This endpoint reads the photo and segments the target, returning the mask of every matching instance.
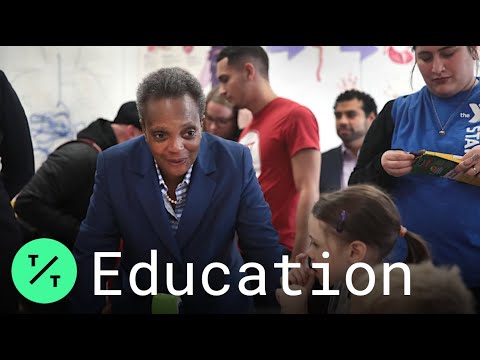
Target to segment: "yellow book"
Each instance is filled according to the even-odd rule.
[[[458,174],[453,170],[461,161],[462,156],[429,151],[425,150],[421,150],[417,155],[413,163],[412,174],[418,174],[442,177],[477,186],[480,186],[480,178],[468,178],[462,174]]]

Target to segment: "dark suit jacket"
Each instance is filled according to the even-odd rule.
[[[157,250],[157,281],[159,293],[168,293],[166,278],[166,263],[173,263],[173,287],[179,291],[187,286],[187,263],[193,263],[192,295],[182,296],[185,313],[244,313],[252,310],[253,298],[239,293],[239,283],[246,273],[238,271],[245,261],[259,262],[265,270],[266,287],[270,296],[274,299],[274,289],[279,287],[280,269],[274,269],[274,262],[280,262],[283,248],[278,241],[278,236],[271,223],[271,213],[257,180],[248,147],[203,132],[199,153],[193,168],[186,206],[183,213],[175,236],[172,231],[164,204],[152,155],[143,136],[113,147],[99,154],[94,191],[86,217],[81,225],[74,252],[78,267],[78,277],[71,295],[71,303],[73,312],[100,312],[104,296],[94,296],[94,251],[117,251],[119,237],[123,238],[119,276],[115,278],[113,289],[122,289],[122,296],[112,296],[112,312],[147,313],[151,311],[151,296],[137,296],[129,284],[129,275],[133,266],[141,262],[151,263],[151,250]],[[208,295],[202,284],[202,272],[206,266],[219,261],[228,267],[230,274],[225,276],[219,269],[212,270],[208,278],[210,287],[216,291],[227,285],[230,289],[222,296]],[[151,285],[150,271],[142,270],[137,273],[136,284],[141,290],[149,289]],[[104,257],[101,270],[113,268]],[[234,241],[235,230],[239,238],[238,246]]]
[[[341,151],[342,151],[341,146],[340,146],[323,153],[322,152],[321,163],[320,186],[320,193],[325,192],[330,192],[338,190],[341,188],[341,180],[343,164],[343,159]]]

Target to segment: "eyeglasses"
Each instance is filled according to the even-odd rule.
[[[343,112],[335,111],[334,114],[336,119],[338,120],[342,118],[343,114],[349,119],[351,119],[355,118],[358,114],[358,112],[354,110],[351,110]]]
[[[232,121],[233,119],[232,117],[228,118],[214,118],[208,115],[205,116],[205,120],[207,123],[211,123],[215,122],[216,125],[220,127],[224,127],[229,125]]]

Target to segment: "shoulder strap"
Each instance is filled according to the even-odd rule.
[[[102,150],[99,145],[94,142],[93,140],[84,138],[80,138],[76,140],[82,142],[83,142],[88,144],[95,148],[99,153],[103,151]]]
[[[68,141],[60,145],[57,149],[65,145],[70,143],[81,142],[85,143],[92,146],[98,153],[102,152],[102,151],[101,147],[92,140],[90,139],[82,138],[78,138],[80,139],[76,139]]]

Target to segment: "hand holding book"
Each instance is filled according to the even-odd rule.
[[[444,177],[461,182],[477,186],[480,186],[480,177],[476,176],[466,175],[470,168],[473,172],[477,173],[476,169],[473,169],[476,160],[478,160],[479,155],[475,154],[462,162],[462,156],[429,151],[425,150],[422,150],[417,153],[412,153],[415,157],[411,173],[414,174],[420,174],[440,177]],[[469,167],[464,167],[465,170],[457,173],[458,168],[456,167],[461,163]]]

